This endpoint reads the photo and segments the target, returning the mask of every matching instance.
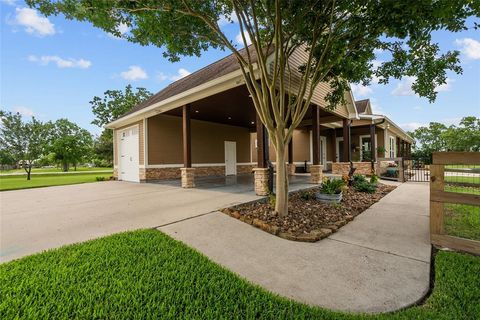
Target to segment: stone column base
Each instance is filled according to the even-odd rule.
[[[323,165],[311,165],[310,168],[310,183],[317,184],[318,184],[322,183],[323,177]]]
[[[182,188],[194,188],[195,186],[194,178],[195,176],[195,168],[181,168],[181,180]]]
[[[254,168],[254,186],[256,195],[263,196],[267,195],[269,194],[268,183],[268,168]]]
[[[289,175],[294,175],[296,170],[296,165],[292,163],[293,164],[287,164],[287,171]]]

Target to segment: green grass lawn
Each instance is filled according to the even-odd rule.
[[[480,207],[476,206],[460,204],[444,203],[444,209],[445,213],[444,222],[445,231],[448,235],[480,241]],[[444,191],[460,193],[480,194],[480,186],[475,188],[449,185],[447,184]]]
[[[423,305],[388,314],[368,316],[335,312],[294,302],[270,293],[252,284],[214,263],[196,251],[155,230],[143,230],[123,233],[42,253],[0,265],[0,319],[166,319],[477,319],[480,314],[480,258],[452,252],[438,252],[435,264],[435,287],[432,294]]]
[[[32,175],[31,180],[27,180],[25,175],[9,176],[0,176],[0,191],[21,189],[51,186],[75,184],[91,182],[95,182],[97,177],[103,177],[107,180],[113,173],[79,173],[77,174],[56,174]]]
[[[75,171],[73,167],[72,167],[69,172],[73,172],[92,171],[112,171],[114,170],[110,167],[78,167],[76,171]],[[62,169],[58,168],[32,168],[32,173],[39,173],[58,172],[63,172]],[[0,174],[4,174],[19,173],[26,174],[25,170],[23,169],[14,169],[10,170],[0,170]]]

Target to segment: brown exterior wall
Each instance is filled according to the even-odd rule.
[[[250,134],[247,128],[238,127],[196,120],[191,120],[192,150],[192,161],[194,164],[211,163],[225,163],[225,158],[224,141],[235,141],[237,150],[237,162],[242,163],[250,162]],[[179,117],[163,115],[158,115],[148,119],[148,138],[149,143],[148,152],[148,165],[163,164],[183,164],[182,128],[182,119]]]

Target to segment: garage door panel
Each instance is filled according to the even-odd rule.
[[[139,129],[137,125],[133,127],[127,128],[119,132],[119,153],[120,157],[119,166],[119,180],[139,182]]]

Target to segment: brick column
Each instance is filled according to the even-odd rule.
[[[181,168],[181,180],[182,188],[194,188],[195,186],[194,178],[195,176],[195,168]]]
[[[254,168],[254,186],[256,195],[263,196],[267,195],[269,194],[269,190],[268,186],[269,178],[268,168]]]
[[[316,184],[320,184],[322,182],[323,176],[323,165],[311,165],[310,168],[310,183]]]
[[[294,163],[291,163],[287,164],[287,171],[289,175],[294,175],[296,170],[296,165]]]

